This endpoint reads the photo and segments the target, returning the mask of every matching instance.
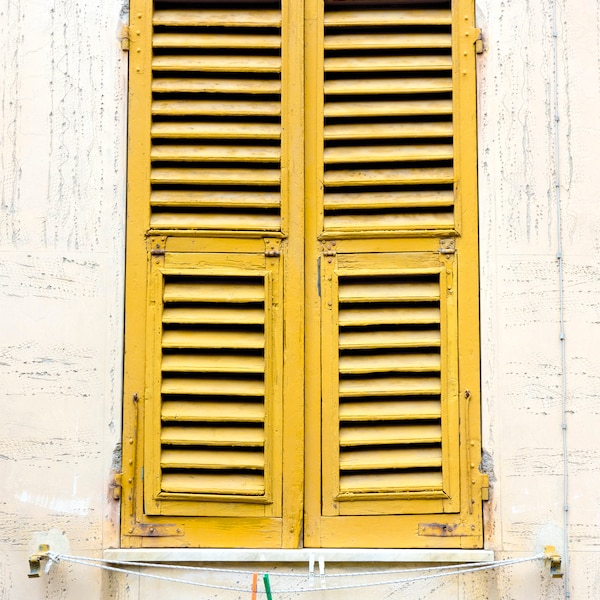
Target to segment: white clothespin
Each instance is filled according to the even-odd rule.
[[[327,587],[325,576],[325,564],[324,557],[320,557],[319,559],[319,563],[320,583],[322,589],[323,589]]]

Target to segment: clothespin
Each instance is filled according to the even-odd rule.
[[[263,576],[263,579],[267,600],[272,600],[272,595],[270,585],[269,576],[266,572]]]
[[[319,559],[319,563],[320,583],[322,589],[323,589],[327,587],[325,576],[325,564],[324,557],[320,557]]]
[[[314,574],[315,556],[312,552],[309,556],[309,587],[314,587]]]
[[[254,573],[253,575],[252,584],[252,593],[251,600],[256,600],[257,598],[257,591],[258,573]]]

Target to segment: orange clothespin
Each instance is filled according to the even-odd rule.
[[[253,575],[252,586],[252,593],[251,600],[256,600],[257,598],[257,591],[258,573],[254,573]]]

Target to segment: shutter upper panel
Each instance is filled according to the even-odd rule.
[[[234,513],[243,514],[243,510],[262,514],[264,504],[273,504],[273,479],[279,468],[274,468],[271,456],[275,442],[272,434],[279,410],[275,405],[278,387],[271,380],[278,353],[273,321],[274,273],[264,269],[265,258],[238,257],[244,269],[236,270],[223,264],[233,260],[222,257],[214,259],[222,268],[166,268],[156,275],[157,295],[162,289],[162,297],[155,315],[159,338],[156,351],[160,364],[160,373],[155,375],[156,418],[159,434],[155,451],[159,458],[151,481],[153,500],[160,514],[178,514],[177,509],[160,507],[160,500],[214,501],[240,502],[260,504]],[[192,254],[182,258],[187,264],[206,263],[208,258]],[[209,502],[202,514],[210,514],[211,506]]]
[[[450,2],[442,2],[414,4],[385,2],[326,2],[324,42],[324,230],[341,234],[419,230],[449,230],[455,226],[454,212],[452,39]]]
[[[451,383],[456,377],[456,364],[449,347],[448,332],[456,318],[451,297],[447,298],[447,288],[452,282],[440,260],[424,254],[415,265],[414,255],[352,258],[347,269],[342,266],[347,258],[340,257],[338,269],[327,270],[333,309],[326,309],[324,352],[336,353],[331,374],[332,381],[325,396],[326,414],[332,421],[326,421],[324,439],[337,439],[336,444],[324,441],[326,448],[324,460],[329,463],[337,483],[329,491],[342,514],[361,514],[360,500],[421,499],[448,499],[451,487],[448,460],[449,429],[452,418],[449,413]],[[382,502],[377,508],[369,507],[369,511],[384,513],[389,510]],[[328,336],[337,341],[337,349],[328,347]]]
[[[274,231],[280,229],[281,183],[281,13],[278,2],[262,2],[240,8],[227,3],[187,2],[156,2],[153,19],[151,193],[151,228],[156,229],[246,230]]]

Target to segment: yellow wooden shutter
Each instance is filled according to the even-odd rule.
[[[305,543],[317,546],[391,547],[476,547],[481,544],[481,487],[485,482],[478,470],[479,457],[476,163],[475,139],[473,3],[469,1],[307,0],[308,22],[315,25],[307,44],[307,155],[317,159],[307,163],[308,221],[307,280],[318,279],[318,289],[308,288],[307,339],[320,338],[319,354],[309,357],[308,387],[321,389],[320,400],[307,397],[308,427],[321,427],[320,446],[307,446],[307,464],[322,463],[321,472],[307,471],[307,512]]]
[[[280,547],[478,547],[482,541],[479,411],[474,26],[474,0],[132,0],[130,34],[129,158],[122,532],[123,546]]]

